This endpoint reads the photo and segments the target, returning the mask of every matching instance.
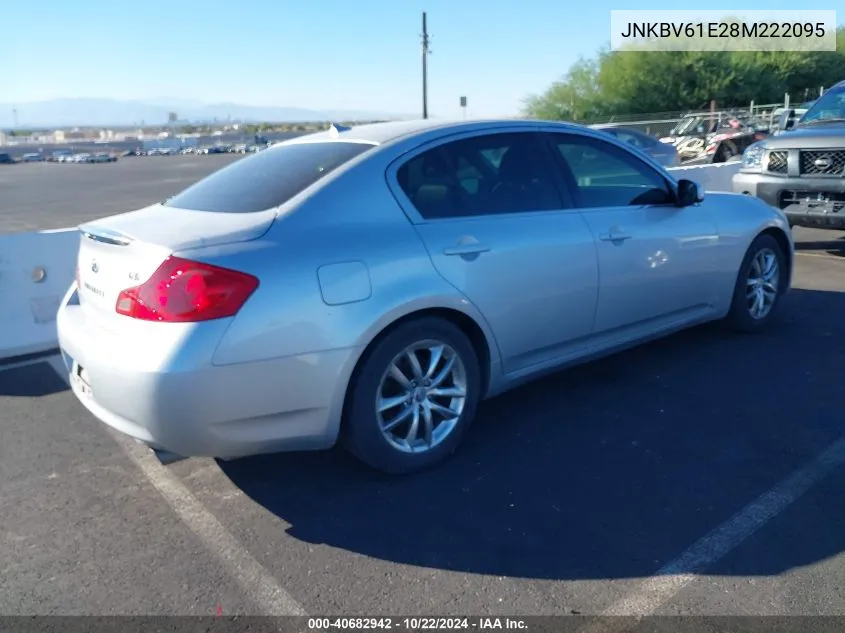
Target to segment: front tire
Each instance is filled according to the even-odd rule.
[[[786,257],[776,239],[770,235],[764,234],[757,237],[750,246],[742,262],[735,286],[730,310],[725,321],[732,329],[743,332],[756,332],[766,327],[775,316],[788,282],[788,275]]]
[[[478,357],[469,339],[458,327],[443,319],[426,317],[401,324],[381,339],[363,358],[349,387],[344,423],[345,444],[352,454],[371,467],[392,474],[405,474],[431,467],[454,453],[475,415],[480,396],[481,376]]]

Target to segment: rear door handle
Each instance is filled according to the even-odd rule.
[[[443,252],[445,256],[464,256],[484,253],[489,251],[490,248],[479,243],[470,243],[468,244],[459,244],[455,246],[445,248]]]
[[[615,242],[624,241],[632,238],[632,235],[627,233],[616,231],[612,231],[607,233],[601,234],[599,237],[600,240],[605,241]]]

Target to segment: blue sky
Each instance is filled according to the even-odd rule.
[[[421,111],[420,52],[421,11],[427,11],[432,52],[429,61],[429,112],[437,116],[460,116],[459,96],[467,95],[469,116],[500,116],[517,114],[523,97],[543,90],[582,55],[589,56],[609,41],[611,9],[675,9],[678,1],[640,2],[559,0],[262,0],[3,0],[4,45],[0,103],[17,103],[67,97],[101,97],[155,100],[170,98],[326,109],[337,108],[413,114]],[[745,0],[739,9],[797,9],[794,0]],[[737,10],[736,2],[708,2],[707,9]],[[813,9],[834,9],[834,1],[816,3]]]

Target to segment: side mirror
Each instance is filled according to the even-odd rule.
[[[698,184],[690,180],[683,179],[678,182],[678,205],[682,207],[691,206],[704,200],[704,191],[700,188]]]
[[[791,109],[786,112],[784,119],[783,129],[788,130],[794,127],[796,120],[796,113],[794,109]]]

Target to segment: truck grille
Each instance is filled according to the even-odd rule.
[[[798,204],[810,211],[814,208],[830,205],[830,211],[833,213],[840,213],[845,211],[845,192],[817,192],[793,190],[787,190],[780,193],[779,205],[781,209],[785,209],[790,206]]]
[[[769,155],[767,168],[769,172],[776,173],[787,173],[787,167],[788,151],[772,151]]]
[[[839,149],[835,150],[802,150],[800,153],[800,174],[808,176],[841,176],[845,175],[845,149]]]

